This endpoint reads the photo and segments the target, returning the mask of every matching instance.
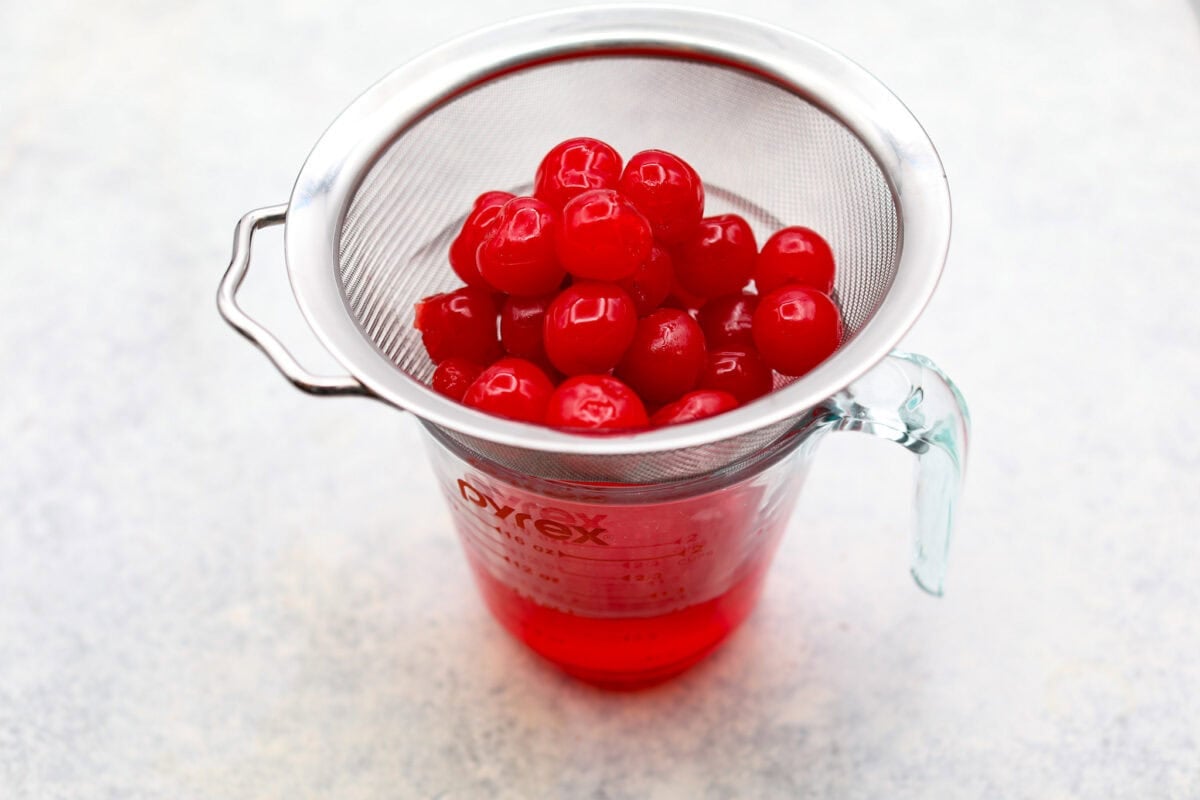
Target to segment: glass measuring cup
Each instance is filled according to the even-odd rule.
[[[467,451],[433,426],[424,426],[434,470],[483,598],[499,623],[533,650],[571,674],[601,685],[634,687],[670,677],[702,659],[745,619],[755,605],[770,563],[799,496],[815,447],[826,432],[843,429],[864,431],[902,444],[918,455],[916,536],[911,570],[918,583],[933,594],[941,594],[948,541],[966,441],[966,408],[955,386],[926,358],[896,352],[865,378],[812,412],[792,433],[750,459],[696,479],[639,485],[537,479]]]

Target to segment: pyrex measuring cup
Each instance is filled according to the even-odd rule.
[[[845,429],[866,431],[901,443],[918,455],[918,528],[911,569],[919,585],[940,595],[965,438],[961,397],[937,368],[919,356],[895,353],[865,378],[818,409],[790,435],[742,463],[689,480],[640,485],[552,481],[533,478],[467,452],[433,426],[426,426],[434,469],[485,601],[503,626],[537,652],[579,677],[602,684],[641,684],[669,676],[701,659],[744,619],[753,608],[772,557],[797,500],[816,444],[827,431]]]
[[[891,352],[933,292],[949,244],[949,197],[937,153],[911,114],[872,77],[844,58],[795,34],[726,15],[640,6],[581,10],[528,18],[454,41],[398,69],[354,102],[322,136],[301,171],[288,204],[249,212],[237,226],[233,258],[217,297],[224,318],[265,352],[288,379],[310,394],[362,394],[416,414],[428,435],[433,466],[484,597],[501,623],[537,651],[575,674],[600,683],[633,684],[663,678],[702,657],[750,612],[816,444],[830,430],[860,430],[897,441],[918,455],[917,518],[913,573],[920,585],[938,594],[965,454],[966,412],[961,397],[942,373],[923,357]],[[574,135],[597,135],[627,154],[653,146],[679,153],[706,177],[707,214],[737,211],[761,239],[785,224],[807,224],[825,233],[839,262],[834,294],[846,323],[846,338],[833,356],[801,379],[780,379],[769,396],[705,421],[631,434],[586,436],[490,417],[430,391],[431,365],[411,324],[417,299],[454,286],[445,253],[473,197],[484,189],[528,190],[531,166],[550,145]],[[316,335],[350,374],[314,377],[236,304],[255,229],[284,222],[288,271],[299,304]]]

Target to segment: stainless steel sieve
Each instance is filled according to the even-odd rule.
[[[903,104],[870,74],[841,55],[794,33],[729,15],[682,9],[639,6],[583,9],[522,19],[458,39],[405,64],[365,92],[332,123],[304,163],[287,204],[251,211],[236,228],[234,256],[219,292],[219,308],[228,322],[257,345],[298,389],[317,394],[362,394],[411,412],[465,449],[527,475],[556,479],[652,483],[688,478],[735,465],[797,435],[843,390],[888,355],[921,313],[943,268],[950,232],[950,202],[942,166],[930,140]],[[458,283],[448,266],[446,251],[475,195],[487,189],[527,191],[540,156],[558,141],[581,134],[607,140],[626,156],[650,147],[674,151],[695,166],[707,183],[707,215],[735,210],[750,222],[760,242],[782,225],[803,224],[823,232],[838,258],[835,296],[843,311],[848,335],[838,351],[814,371],[739,409],[698,423],[627,435],[577,435],[488,416],[442,397],[426,386],[434,370],[412,325],[414,302]],[[239,309],[235,294],[246,273],[254,230],[285,222],[285,256],[295,297],[313,331],[349,374],[342,377],[316,377],[300,366],[276,338]]]

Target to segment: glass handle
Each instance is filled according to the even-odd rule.
[[[915,525],[911,572],[919,587],[938,597],[943,593],[948,547],[965,469],[970,421],[968,408],[961,393],[944,372],[925,356],[896,351],[850,386],[831,398],[824,422],[828,430],[858,431],[894,441],[916,454],[915,489]]]

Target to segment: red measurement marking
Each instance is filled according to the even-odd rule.
[[[598,562],[627,564],[633,562],[652,561],[675,557],[680,557],[686,555],[686,551],[680,551],[657,556],[626,558],[598,558],[568,553],[559,550],[558,555],[562,557],[583,560]]]
[[[468,539],[472,545],[489,552],[503,557],[509,554],[503,547],[504,542],[497,542],[482,535],[473,530],[463,530],[464,538]],[[496,549],[496,544],[500,544],[500,549]]]

